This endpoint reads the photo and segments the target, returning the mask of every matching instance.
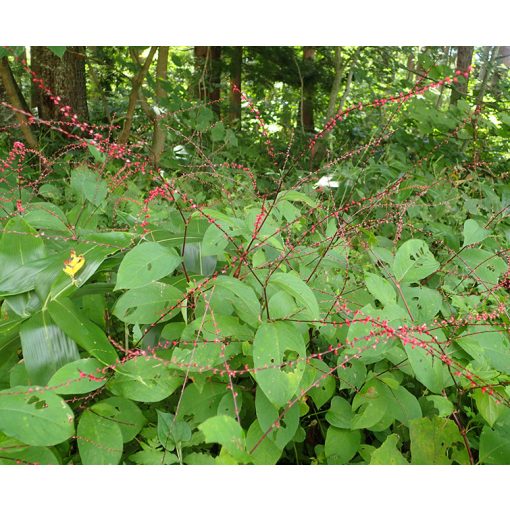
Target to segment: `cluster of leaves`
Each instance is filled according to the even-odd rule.
[[[510,463],[510,353],[507,305],[508,184],[496,182],[453,152],[481,151],[472,141],[472,129],[498,130],[492,123],[458,130],[461,115],[472,113],[466,103],[451,113],[433,113],[427,107],[434,94],[416,99],[400,119],[403,127],[384,147],[375,147],[368,160],[356,157],[329,167],[340,183],[337,189],[315,193],[296,156],[292,171],[259,170],[252,175],[221,163],[235,147],[235,134],[216,122],[208,108],[195,109],[182,116],[192,131],[224,146],[193,171],[196,143],[163,159],[165,173],[132,170],[89,145],[79,162],[70,150],[55,161],[42,181],[26,161],[9,160],[1,182],[3,234],[0,243],[0,385],[0,463],[89,464],[236,464],[240,463],[395,464]],[[420,136],[441,139],[448,144],[431,150]],[[84,266],[72,268],[71,250],[84,259]],[[410,148],[409,137],[420,141]]]

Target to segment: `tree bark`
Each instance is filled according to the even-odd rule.
[[[31,115],[30,111],[21,93],[21,91],[17,85],[9,65],[7,57],[0,58],[0,80],[3,85],[6,97],[9,103],[19,111],[14,112],[16,118],[19,123],[20,128],[27,143],[31,148],[36,149],[38,148],[38,143],[27,121],[27,117],[20,111],[25,111]]]
[[[156,72],[156,87],[155,89],[157,104],[160,105],[161,100],[166,97],[166,92],[163,86],[163,82],[167,80],[168,61],[169,53],[169,47],[165,46],[160,46],[158,52],[158,58]],[[151,150],[155,166],[159,164],[160,157],[164,149],[166,135],[166,131],[159,118],[155,119]]]
[[[330,93],[329,101],[326,116],[327,121],[333,117],[336,111],[336,103],[338,95],[340,88],[341,81],[343,74],[342,56],[341,51],[341,47],[335,47],[335,58],[334,62],[335,66],[335,74],[333,82]]]
[[[196,84],[195,85],[195,96],[201,101],[205,101],[212,102],[212,108],[216,115],[220,116],[220,103],[219,105],[221,82],[221,47],[217,46],[194,46]]]
[[[314,108],[315,72],[314,66],[315,52],[315,47],[303,47],[303,93],[301,103],[303,128],[305,132],[310,133],[314,132]]]
[[[210,46],[211,60],[210,85],[208,89],[208,100],[212,102],[212,110],[219,119],[221,112],[220,98],[221,92],[221,46]]]
[[[236,92],[232,89],[235,87],[240,91],[242,82],[242,61],[243,47],[239,46],[232,49],[232,57],[230,69],[230,75],[231,85],[229,98],[229,120],[231,124],[240,124],[241,118],[241,96],[240,92]]]
[[[495,66],[496,58],[499,52],[499,47],[495,46],[490,49],[490,46],[484,53],[484,59],[480,70],[479,81],[475,89],[476,99],[476,104],[479,106],[483,104],[484,97],[488,84],[490,76],[493,71]]]
[[[61,106],[70,106],[73,112],[83,121],[88,121],[88,112],[86,90],[85,62],[86,58],[84,46],[75,46],[67,48],[62,58],[58,57],[46,47],[35,46],[31,47],[32,69],[43,82],[44,86],[50,90],[52,94],[61,98],[60,104],[54,104],[48,94],[34,84],[33,93],[33,105],[37,107],[38,113],[41,119],[54,121],[61,120],[62,116],[60,110]]]
[[[473,56],[474,47],[466,46],[459,46],[457,49],[457,57],[456,70],[463,72],[465,72],[471,64]],[[452,90],[450,101],[450,105],[455,105],[459,99],[467,97],[468,83],[468,78],[461,77]]]
[[[135,75],[132,80],[132,89],[129,97],[129,101],[123,128],[119,136],[118,141],[121,144],[125,144],[128,140],[132,125],[133,117],[137,101],[138,101],[139,91],[153,59],[155,53],[158,47],[153,45],[150,50],[148,55],[143,65]],[[136,63],[138,57],[135,51],[132,49],[132,55]]]

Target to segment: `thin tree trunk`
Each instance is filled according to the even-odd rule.
[[[340,101],[339,110],[341,110],[344,108],[345,102],[349,95],[353,76],[356,65],[360,54],[361,55],[362,47],[358,47],[353,57],[350,68],[345,89]]]
[[[457,49],[457,57],[456,70],[464,73],[471,64],[473,56],[474,47],[470,46],[459,46]],[[453,88],[450,100],[450,105],[456,105],[459,99],[466,97],[468,88],[468,78],[462,77],[457,84]]]
[[[237,46],[232,49],[232,56],[230,72],[231,87],[230,91],[229,110],[229,120],[231,124],[240,124],[241,118],[241,96],[240,92],[232,90],[235,86],[239,91],[241,90],[242,74],[242,62],[243,46]]]
[[[122,131],[119,136],[118,141],[121,144],[125,144],[128,140],[132,125],[133,117],[137,101],[138,101],[138,93],[140,89],[154,57],[155,53],[158,48],[157,46],[152,46],[143,65],[135,75],[132,80],[132,89],[129,97],[129,101],[124,124]],[[132,55],[136,63],[137,57],[136,52],[132,49]]]
[[[303,95],[301,104],[303,128],[305,132],[312,133],[314,132],[314,108],[315,72],[314,65],[315,51],[315,47],[303,47]]]
[[[342,56],[341,51],[342,47],[335,47],[335,74],[333,82],[330,93],[329,102],[327,111],[326,116],[327,121],[332,118],[336,111],[336,103],[338,95],[340,88],[341,81],[343,74]]]
[[[210,83],[208,89],[208,100],[212,102],[212,109],[216,116],[220,118],[221,110],[220,105],[221,81],[221,46],[212,46],[210,49],[211,60]]]
[[[30,113],[28,108],[19,88],[18,88],[8,62],[7,56],[0,59],[0,79],[3,84],[6,96],[10,104],[18,110],[21,110]],[[27,143],[31,148],[38,149],[38,143],[28,123],[25,115],[18,111],[14,111],[15,115],[20,125],[20,128]]]
[[[479,106],[483,104],[484,95],[486,91],[490,76],[493,71],[498,53],[499,53],[499,46],[494,46],[490,55],[488,51],[485,60],[485,64],[482,69],[483,69],[483,75],[481,69],[480,76],[481,83],[477,91],[476,104]]]
[[[163,82],[167,80],[169,50],[169,46],[160,46],[158,52],[158,58],[156,72],[156,86],[155,90],[156,94],[156,98],[159,106],[161,100],[166,97],[166,92],[163,86]],[[164,149],[166,135],[166,131],[159,118],[156,118],[154,124],[154,128],[152,140],[152,146],[151,150],[155,166],[159,164],[160,157]]]
[[[195,88],[195,95],[200,101],[205,101],[207,97],[208,72],[210,56],[209,46],[194,46],[194,59],[196,83]]]

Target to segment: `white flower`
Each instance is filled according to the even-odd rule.
[[[330,176],[324,176],[320,178],[318,182],[314,184],[313,188],[315,189],[318,188],[322,188],[326,187],[331,188],[337,188],[339,187],[339,183],[338,181],[334,181],[332,180],[333,176],[329,175]]]

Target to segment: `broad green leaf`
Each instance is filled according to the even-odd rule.
[[[452,450],[466,450],[463,441],[455,422],[445,418],[434,417],[430,418],[422,418],[410,421],[409,429],[411,444],[411,452],[412,464],[429,464],[433,465],[442,464],[452,464]]]
[[[283,406],[295,395],[304,372],[305,368],[306,347],[302,333],[291,323],[278,322],[274,323],[263,323],[257,331],[253,344],[253,360],[256,371],[255,379],[270,401],[277,406]]]
[[[146,421],[146,419],[137,405],[132,400],[113,396],[99,402],[107,405],[101,411],[101,415],[117,423],[121,431],[123,438],[123,442],[126,443],[134,439],[141,430]]]
[[[430,322],[434,319],[441,308],[442,304],[441,294],[437,291],[423,286],[412,287],[402,284],[401,289],[403,297],[412,314],[414,321],[420,323]],[[405,307],[404,303],[400,300],[400,306]]]
[[[468,327],[466,331],[457,339],[456,343],[474,359],[478,360],[482,359],[486,361],[490,367],[506,374],[510,374],[510,343],[508,339],[508,335],[492,326],[478,325]]]
[[[294,190],[287,190],[279,193],[276,201],[285,200],[292,202],[300,202],[305,203],[311,207],[316,207],[316,201],[312,198],[304,193]]]
[[[61,395],[82,394],[91,392],[103,386],[107,381],[106,377],[102,372],[104,365],[94,358],[86,358],[77,360],[67,364],[60,368],[49,380],[48,385],[54,392]]]
[[[175,415],[169,413],[165,413],[157,409],[158,422],[157,426],[158,434],[158,438],[162,446],[167,450],[172,451],[178,443],[189,441],[191,440],[191,429],[187,422],[176,419]]]
[[[9,436],[16,438],[28,445],[35,446],[49,446],[59,444],[71,437],[74,433],[74,416],[72,411],[62,398],[50,391],[45,390],[41,387],[17,386],[0,392],[0,430]]]
[[[281,450],[294,438],[299,426],[299,407],[297,404],[292,406],[285,413],[282,418],[279,418],[280,412],[279,408],[273,405],[267,398],[259,386],[256,391],[255,405],[256,409],[256,413],[260,428],[266,433],[268,438],[273,441],[276,446]]]
[[[183,258],[185,267],[188,274],[197,274],[203,276],[209,276],[213,274],[215,270],[217,262],[217,257],[214,255],[205,255],[202,251],[202,243],[186,243],[184,250],[184,254]]]
[[[355,455],[361,443],[361,434],[359,430],[352,430],[352,431],[340,429],[330,426],[327,430],[324,451],[326,458],[328,464],[347,464]]]
[[[305,373],[302,380],[308,379],[306,372],[310,372],[311,381],[307,381],[306,391],[311,384],[318,384],[318,386],[313,386],[308,392],[317,409],[319,409],[334,396],[336,386],[336,382],[334,377],[330,375],[331,369],[326,363],[318,359],[312,359],[307,365],[305,369]],[[303,387],[303,383],[301,383],[301,387]]]
[[[149,324],[159,321],[161,322],[169,320],[181,311],[177,305],[184,296],[183,292],[173,286],[159,282],[153,282],[142,287],[134,289],[130,289],[119,298],[114,307],[113,314],[122,321],[128,324]]]
[[[161,360],[140,356],[130,360],[116,368],[116,374],[109,382],[106,387],[116,395],[142,402],[158,402],[171,395],[177,388],[181,387],[183,381],[182,377],[173,375],[172,371],[163,364]]]
[[[399,439],[398,434],[390,434],[380,447],[372,453],[370,463],[372,465],[406,465],[408,463],[397,447],[397,443]]]
[[[94,411],[94,405],[90,410],[86,409],[81,416],[78,423],[77,432],[77,438],[78,447],[82,464],[87,465],[114,465],[118,464],[121,458],[123,450],[123,440],[121,431],[118,424],[111,420],[106,419]]]
[[[0,260],[2,273],[13,269],[20,265],[24,265],[31,261],[40,259],[45,257],[45,249],[43,240],[37,235],[37,231],[28,224],[23,218],[16,216],[8,221],[5,226],[0,242]]]
[[[230,416],[223,415],[211,417],[207,420],[197,427],[204,433],[206,442],[213,443],[218,443],[234,458],[242,462],[248,462],[249,458],[246,451],[246,444],[244,431],[236,420]]]
[[[215,415],[219,404],[222,398],[228,391],[225,384],[210,382],[204,386],[201,391],[196,383],[189,384],[184,390],[182,396],[178,414],[179,419],[190,416],[193,417],[195,423],[200,423]]]
[[[395,419],[407,427],[409,427],[410,420],[416,419],[422,417],[422,411],[418,399],[405,388],[402,386],[398,386],[395,388],[390,387],[389,390],[393,398],[388,404],[388,410]]]
[[[81,346],[85,350],[91,355],[107,365],[114,364],[118,358],[115,350],[106,336],[105,332],[98,326],[87,318],[83,312],[69,299],[64,297],[61,297],[48,303],[48,310],[52,318],[65,333]]]
[[[225,233],[220,230],[215,224],[211,224],[206,231],[203,238],[202,245],[202,256],[222,256],[226,247],[230,241],[225,237]]]
[[[174,454],[167,451],[163,451],[152,449],[145,449],[130,455],[129,460],[139,465],[168,465],[177,464],[179,461],[178,457]],[[214,464],[214,461],[211,463]]]
[[[501,416],[507,412],[504,404],[498,403],[496,398],[481,390],[482,389],[476,389],[473,394],[477,407],[481,415],[489,425],[490,427],[494,428],[494,425]]]
[[[440,265],[435,259],[433,255],[430,251],[427,244],[423,241],[418,239],[412,239],[407,241],[398,249],[393,262],[393,273],[398,282],[417,282],[427,277],[439,269]]]
[[[396,303],[396,292],[394,288],[391,283],[387,280],[383,278],[378,275],[370,273],[365,273],[365,283],[370,293],[379,301],[384,305]]]
[[[176,253],[175,249],[165,247],[158,243],[152,242],[145,242],[138,245],[127,253],[120,264],[118,271],[116,285],[114,290],[125,289],[135,289],[157,281],[173,272],[181,262],[181,257]]]
[[[320,319],[320,308],[316,296],[307,284],[295,273],[284,273],[280,272],[272,275],[270,279],[270,284],[275,286],[291,295],[302,308],[307,311],[309,315],[308,320],[315,321]]]
[[[488,251],[474,248],[468,248],[461,252],[455,259],[462,269],[480,285],[482,289],[486,291],[488,287],[492,287],[498,283],[499,278],[503,275],[507,268],[507,263],[503,259]]]
[[[71,187],[79,197],[92,203],[93,205],[98,206],[102,204],[107,196],[108,190],[107,183],[102,179],[98,173],[94,172],[86,167],[82,166],[72,171],[71,176]]]
[[[510,411],[506,408],[504,413],[496,423],[493,429],[486,425],[483,428],[480,436],[479,457],[479,463],[483,464],[500,465],[506,465],[510,464]],[[505,404],[499,404],[502,406]]]
[[[46,230],[47,229],[67,232],[69,229],[67,225],[67,219],[63,211],[59,207],[54,204],[46,202],[33,202],[28,205],[26,214],[24,215],[24,219],[33,227]]]
[[[16,440],[17,439],[7,438],[9,439],[0,440],[0,465],[30,464],[47,465],[56,465],[61,464],[54,452],[50,448],[38,446],[28,446]]]
[[[253,464],[258,465],[274,465],[280,458],[282,454],[282,449],[277,446],[268,436],[264,437],[264,433],[257,419],[251,425],[247,433],[246,440],[246,446],[247,450],[250,454]]]
[[[47,311],[42,311],[35,314],[20,326],[20,335],[24,362],[31,381],[36,384],[45,385],[58,369],[70,362],[80,358],[76,344],[52,319]]]
[[[330,407],[325,416],[327,422],[331,425],[337,428],[350,429],[352,424],[353,414],[351,406],[349,402],[343,398],[339,396],[335,396],[331,401]]]
[[[215,285],[223,288],[228,291],[231,296],[229,300],[236,310],[239,316],[243,321],[252,326],[255,327],[259,324],[260,304],[255,293],[252,288],[245,283],[233,277],[222,275],[215,280]]]
[[[480,226],[477,221],[472,219],[468,219],[464,224],[463,236],[464,240],[463,247],[480,242],[487,238],[491,234],[490,230],[487,230]]]
[[[454,383],[448,368],[447,364],[440,359],[442,352],[437,345],[444,345],[446,338],[442,330],[434,330],[434,335],[441,344],[437,344],[430,336],[420,333],[413,333],[409,335],[414,341],[403,345],[414,373],[418,381],[428,388],[433,393],[440,394],[443,389],[450,386]],[[432,349],[436,354],[430,354]]]

